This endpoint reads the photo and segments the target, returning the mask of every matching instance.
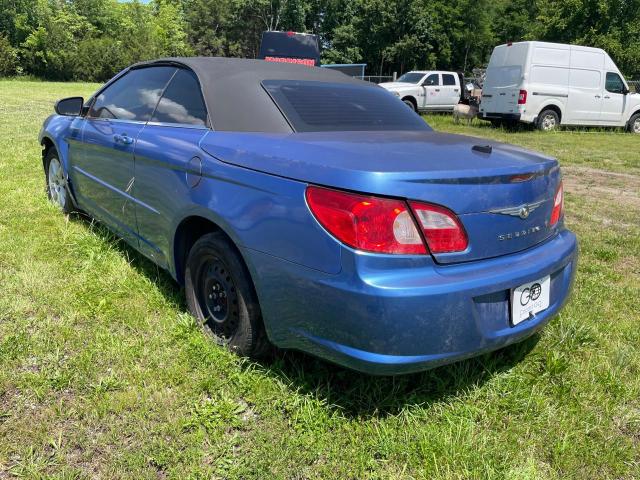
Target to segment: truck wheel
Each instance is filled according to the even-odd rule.
[[[403,102],[406,105],[412,110],[417,113],[417,110],[415,105],[412,101],[408,99],[404,99]]]
[[[640,113],[636,113],[638,114],[633,115],[630,119],[627,126],[627,130],[631,133],[640,134]]]
[[[501,128],[504,124],[505,123],[501,120],[497,119],[491,119],[490,122],[493,128]]]
[[[548,109],[543,111],[538,117],[537,126],[539,130],[544,131],[552,131],[556,129],[560,122],[559,116],[555,110]]]

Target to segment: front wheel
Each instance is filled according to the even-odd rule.
[[[47,153],[45,157],[45,167],[46,177],[47,195],[50,201],[56,205],[66,214],[73,212],[73,206],[68,186],[67,178],[64,171],[64,168],[55,149],[51,148]]]
[[[411,100],[407,99],[402,99],[403,103],[409,107],[412,110],[417,113],[417,109],[415,105]]]
[[[541,112],[538,118],[537,124],[537,128],[542,131],[552,131],[556,129],[560,123],[560,119],[558,113],[553,110],[549,109]]]
[[[640,113],[633,115],[630,119],[628,123],[628,132],[636,134],[640,134]]]
[[[233,245],[223,234],[217,232],[204,235],[194,244],[188,256],[185,273],[185,291],[188,308],[200,325],[213,339],[218,344],[223,345],[243,356],[258,358],[268,351],[269,345],[263,326],[260,309],[249,274],[240,256]]]

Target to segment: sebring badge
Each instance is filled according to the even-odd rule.
[[[510,240],[518,238],[532,234],[541,231],[541,226],[535,226],[529,228],[513,232],[498,235],[498,240],[501,241]]]
[[[528,218],[531,213],[545,202],[545,199],[537,202],[526,204],[521,205],[516,207],[511,207],[500,209],[490,210],[490,213],[500,214],[520,217],[522,219]]]

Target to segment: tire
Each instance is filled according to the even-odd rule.
[[[201,327],[217,344],[225,346],[240,355],[253,358],[260,358],[269,350],[270,346],[264,330],[259,304],[247,268],[235,247],[220,231],[203,235],[193,246],[188,255],[185,272],[185,291],[188,308]]]
[[[536,125],[539,130],[544,131],[551,131],[556,130],[560,123],[560,119],[558,114],[555,110],[547,109],[542,111],[538,117]]]
[[[504,121],[496,119],[491,119],[490,122],[493,128],[499,128],[503,127],[504,123]]]
[[[417,110],[415,105],[412,100],[406,99],[401,100],[412,110],[416,113],[417,113]]]
[[[74,208],[69,188],[67,179],[62,162],[60,162],[58,154],[55,148],[50,148],[46,155],[44,160],[46,187],[47,195],[50,201],[59,207],[64,214],[69,214],[73,212]]]
[[[627,125],[627,131],[631,133],[638,134],[640,134],[640,113],[637,113],[631,117]]]

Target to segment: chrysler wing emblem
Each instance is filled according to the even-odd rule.
[[[545,202],[545,199],[537,202],[526,204],[521,205],[516,207],[511,207],[500,209],[490,210],[490,213],[500,214],[514,216],[524,219],[528,218],[531,212],[532,212]]]

